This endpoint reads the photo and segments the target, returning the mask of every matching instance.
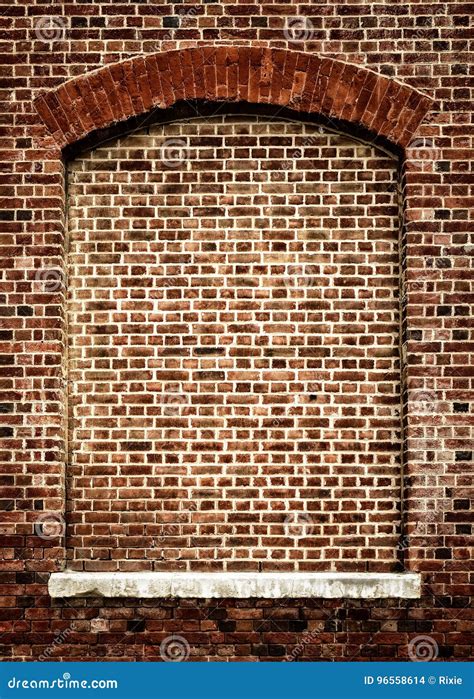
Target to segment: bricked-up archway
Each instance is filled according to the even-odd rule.
[[[127,131],[129,120],[171,107],[179,102],[201,100],[211,103],[252,104],[286,108],[304,115],[320,115],[337,127],[349,124],[349,130],[361,131],[375,141],[391,144],[400,152],[408,145],[431,105],[431,99],[413,89],[364,68],[302,52],[246,47],[205,47],[185,49],[138,57],[102,68],[88,75],[73,79],[36,100],[36,107],[59,148],[81,144],[86,138],[116,125]]]
[[[95,131],[150,111],[154,108],[165,109],[182,100],[196,100],[241,102],[276,105],[307,113],[317,113],[327,118],[353,124],[402,148],[408,145],[432,103],[431,99],[413,88],[359,66],[308,53],[283,49],[230,46],[188,48],[140,56],[104,67],[87,75],[75,78],[36,99],[35,106],[58,145],[62,148],[84,138]]]

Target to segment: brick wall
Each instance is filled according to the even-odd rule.
[[[69,223],[69,397],[72,423],[69,460],[70,544],[76,568],[90,570],[267,570],[386,570],[394,567],[399,529],[400,453],[398,209],[395,186],[396,162],[382,152],[309,124],[231,115],[158,125],[90,151],[70,163],[68,179]]]
[[[160,644],[175,632],[183,636],[190,659],[319,659],[414,658],[428,647],[432,657],[466,659],[472,651],[469,598],[473,591],[467,565],[472,544],[469,506],[473,447],[468,422],[471,397],[468,321],[471,259],[468,176],[471,140],[468,50],[469,4],[455,3],[296,4],[187,3],[173,4],[98,2],[93,4],[8,4],[1,9],[5,68],[0,86],[4,125],[1,137],[2,256],[1,403],[2,518],[3,556],[1,577],[2,637],[5,657],[19,659],[84,658],[113,657],[155,660],[160,656]],[[338,59],[393,77],[435,99],[429,115],[414,134],[405,121],[388,129],[406,141],[411,132],[415,138],[404,154],[402,189],[405,224],[401,241],[402,321],[403,527],[397,549],[401,566],[423,572],[423,597],[418,601],[389,600],[374,604],[347,600],[222,601],[217,605],[200,600],[146,604],[137,601],[52,601],[46,593],[48,574],[64,565],[64,520],[73,523],[75,512],[65,512],[65,478],[81,476],[65,467],[67,448],[65,404],[67,365],[65,274],[65,169],[58,146],[33,106],[33,99],[69,79],[118,60],[200,42],[209,46],[243,44],[300,49]],[[38,105],[44,119],[50,114],[58,129],[87,130],[86,112],[65,122],[63,107],[55,99]],[[363,126],[385,121],[367,109],[371,99],[369,92],[358,108]],[[329,104],[344,115],[343,91],[336,87]],[[99,122],[101,114],[91,89],[82,96]],[[394,228],[386,225],[386,244],[394,245]],[[305,92],[290,105],[304,112]],[[396,395],[396,379],[382,396]],[[329,78],[340,70],[331,63]],[[392,304],[390,322],[395,320],[396,308]],[[370,392],[374,383],[362,382]]]

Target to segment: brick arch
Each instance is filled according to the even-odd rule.
[[[61,149],[86,137],[93,132],[148,112],[155,108],[167,108],[182,100],[197,100],[270,104],[308,113],[317,113],[328,119],[352,123],[403,148],[407,146],[430,107],[433,100],[415,89],[362,67],[304,52],[281,49],[240,46],[220,46],[178,49],[140,56],[104,67],[66,82],[55,89],[39,96],[35,101],[36,109]]]

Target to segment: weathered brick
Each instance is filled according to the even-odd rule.
[[[0,650],[7,659],[160,660],[160,643],[173,632],[187,636],[193,660],[288,660],[408,659],[410,640],[430,634],[442,660],[472,658],[468,560],[472,534],[470,417],[472,361],[467,324],[472,256],[469,221],[470,109],[464,41],[468,38],[469,6],[455,6],[456,36],[437,4],[383,3],[305,6],[229,3],[180,4],[178,17],[166,3],[112,4],[102,1],[56,12],[60,42],[41,35],[45,9],[19,0],[5,12],[12,68],[3,102],[4,137],[1,156],[2,258],[1,404],[2,434],[4,564],[0,579],[6,613]],[[204,600],[116,601],[85,600],[50,603],[46,590],[47,574],[66,563],[63,541],[42,539],[34,529],[40,515],[66,512],[68,561],[91,570],[222,570],[329,570],[413,569],[423,572],[423,597],[417,601],[283,600],[223,600],[214,621],[215,605]],[[135,116],[136,144],[120,153],[115,140],[70,162],[77,139]],[[150,106],[171,107],[179,99],[209,99],[199,121],[189,104],[165,115],[174,122],[139,133]],[[320,114],[333,132],[344,126],[349,136],[320,134],[315,126],[277,120],[281,107]],[[287,505],[311,515],[313,531],[300,539],[281,530]],[[166,137],[182,140],[191,153],[165,170],[160,148]],[[68,236],[81,254],[69,253],[68,301],[64,298],[66,212],[65,167],[69,178]],[[281,284],[291,266],[302,264],[319,283]],[[377,135],[399,148],[400,165],[373,147]],[[401,401],[399,397],[397,291],[401,287]],[[65,379],[69,379],[71,441],[66,454]],[[66,510],[64,498],[66,475],[75,495]],[[219,100],[235,116],[213,118]],[[400,193],[404,222],[394,204]],[[395,462],[401,445],[404,470]],[[248,108],[249,93],[261,106]],[[59,149],[73,144],[64,161]]]

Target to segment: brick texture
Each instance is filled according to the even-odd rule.
[[[155,126],[96,149],[71,162],[68,178],[69,224],[69,394],[72,424],[68,465],[72,479],[70,543],[76,567],[92,570],[184,569],[219,570],[388,570],[396,564],[400,517],[400,448],[398,215],[395,160],[371,147],[309,125],[259,118],[225,116]]]
[[[192,660],[427,659],[472,658],[472,348],[468,326],[471,307],[472,232],[469,164],[472,159],[472,83],[468,46],[471,5],[458,2],[263,4],[230,2],[34,4],[22,1],[2,7],[3,63],[0,97],[2,115],[0,184],[2,233],[0,384],[1,495],[0,652],[5,659],[167,659],[161,645],[176,633],[184,639],[183,656]],[[46,592],[49,573],[70,566],[161,566],[167,550],[167,567],[238,566],[406,569],[423,573],[423,598],[409,601],[293,600],[168,600],[51,600]],[[189,327],[199,323],[258,325],[260,331],[236,333],[243,348],[262,352],[237,358],[221,340],[232,331],[196,333]],[[212,152],[212,161],[177,157],[168,168],[155,152],[170,137],[184,140],[186,149]],[[223,444],[237,440],[249,462],[236,463],[235,485],[221,482]],[[199,426],[193,418],[207,384],[214,399],[207,407],[227,406],[224,414],[198,415],[221,423]],[[269,442],[293,447],[275,452],[276,473],[250,471],[250,464],[273,452],[254,447]],[[248,543],[233,545],[243,531],[224,531],[233,512],[253,517],[241,524]],[[126,378],[135,389],[110,391],[110,381],[129,371],[143,376]],[[285,338],[274,347],[295,349],[291,356],[269,356],[270,337]],[[263,396],[292,396],[292,404],[266,403]],[[194,265],[183,286],[166,284]],[[252,381],[262,383],[262,392],[236,390]],[[167,323],[171,330],[145,334],[142,329]],[[223,347],[224,354],[195,354],[193,350]],[[153,454],[172,454],[166,464],[147,460]],[[165,429],[172,449],[157,450]],[[159,402],[163,380],[173,401]],[[197,449],[217,435],[218,449]],[[117,286],[103,286],[113,267]],[[262,425],[228,424],[253,417]],[[302,347],[317,349],[315,356],[302,356]],[[350,278],[364,278],[364,284],[343,285]],[[117,331],[98,332],[98,327],[116,324]],[[239,217],[228,210],[256,209]],[[287,511],[301,516],[284,523]],[[234,261],[237,254],[260,258]],[[244,308],[229,308],[236,297]]]
[[[204,97],[210,101],[231,101],[278,105],[309,113],[315,112],[334,119],[344,118],[402,146],[409,144],[432,102],[429,97],[382,75],[377,75],[365,68],[299,51],[241,46],[210,46],[203,48],[187,48],[147,55],[146,60],[140,56],[120,64],[107,66],[91,75],[76,78],[37,98],[35,106],[59,145],[65,146],[115,122],[139,115],[155,107],[166,108],[179,101]]]

